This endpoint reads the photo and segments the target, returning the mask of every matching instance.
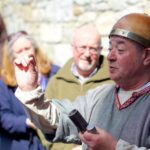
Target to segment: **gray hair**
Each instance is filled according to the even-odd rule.
[[[8,41],[8,54],[11,61],[14,59],[13,48],[12,48],[14,44],[18,39],[23,37],[24,38],[30,41],[35,50],[38,48],[37,44],[36,43],[30,35],[29,35],[24,31],[21,31],[14,33],[10,35],[9,34]]]

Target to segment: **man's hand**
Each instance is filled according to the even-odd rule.
[[[33,129],[36,130],[37,128],[33,122],[28,118],[26,120],[26,124],[28,127]]]
[[[83,133],[80,133],[80,137],[83,142],[88,145],[89,150],[115,150],[115,149],[117,142],[110,134],[103,130],[99,128],[96,128],[97,132],[96,134],[93,134],[87,131],[82,134]]]
[[[38,85],[38,70],[36,64],[36,62],[34,56],[31,56],[23,55],[19,57],[14,60],[14,64],[15,72],[17,83],[20,89],[24,91],[30,91],[35,89]]]

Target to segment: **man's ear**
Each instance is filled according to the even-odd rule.
[[[145,65],[150,65],[150,48],[146,48],[145,51],[144,64]]]

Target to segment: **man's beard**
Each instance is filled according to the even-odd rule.
[[[95,65],[93,63],[87,64],[85,64],[85,61],[84,63],[81,59],[78,64],[78,68],[79,66],[80,70],[84,71],[88,71]]]

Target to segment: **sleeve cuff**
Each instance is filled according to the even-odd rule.
[[[116,150],[147,150],[147,148],[143,147],[138,147],[135,145],[133,145],[125,141],[120,139],[117,143],[116,148]]]
[[[38,99],[45,94],[42,92],[42,89],[39,85],[35,90],[29,91],[23,91],[18,87],[15,93],[15,96],[23,103],[27,103],[33,100]]]

